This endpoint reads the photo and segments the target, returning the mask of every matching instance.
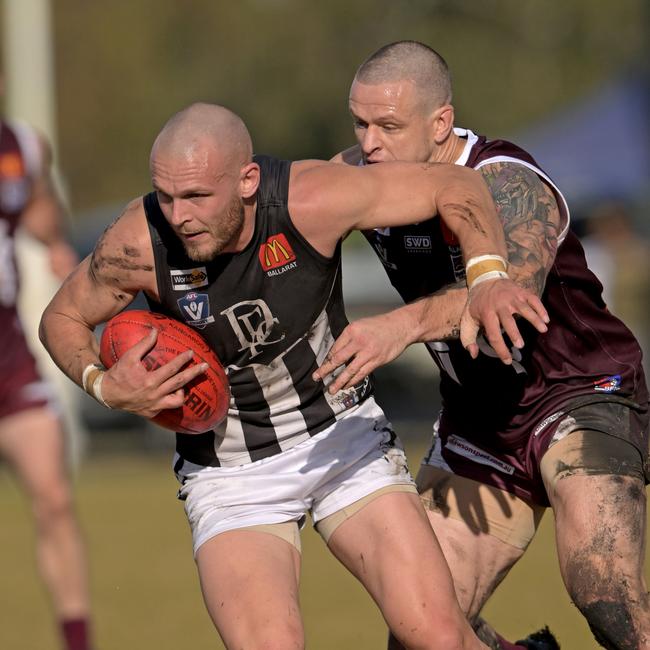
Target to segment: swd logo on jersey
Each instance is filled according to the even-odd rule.
[[[208,285],[208,277],[206,267],[196,267],[198,268],[186,269],[176,269],[170,270],[172,285],[173,289],[179,291],[186,291]]]
[[[190,325],[199,329],[204,329],[206,325],[214,322],[214,316],[210,315],[209,300],[208,294],[191,292],[176,301],[186,322]]]
[[[404,245],[407,251],[419,253],[420,252],[430,252],[432,248],[431,239],[430,235],[404,235]]]
[[[296,256],[284,234],[280,233],[268,238],[266,242],[260,246],[259,253],[259,259],[262,267],[266,272],[269,277],[281,274],[297,266]]]
[[[249,301],[242,301],[221,312],[221,314],[226,316],[241,346],[238,351],[248,350],[252,359],[262,352],[259,348],[281,342],[285,337],[284,332],[278,337],[270,339],[274,326],[280,322],[273,315],[265,301],[260,299]]]

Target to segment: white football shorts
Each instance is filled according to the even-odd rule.
[[[403,448],[386,417],[373,398],[368,398],[352,412],[315,436],[279,454],[237,467],[204,467],[188,474],[179,491],[179,498],[185,499],[185,509],[192,532],[194,553],[207,540],[223,532],[246,527],[295,521],[303,524],[308,511],[314,524],[378,490],[391,485],[415,486],[409,472]]]

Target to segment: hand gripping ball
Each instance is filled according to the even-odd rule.
[[[160,314],[143,310],[132,310],[119,313],[107,323],[101,337],[100,346],[100,358],[105,367],[110,368],[124,353],[150,333],[151,328],[158,329],[158,337],[155,345],[141,361],[150,372],[191,348],[195,353],[189,365],[205,362],[209,365],[204,373],[184,386],[185,400],[182,407],[164,410],[150,419],[160,426],[177,432],[197,434],[211,430],[223,420],[227,413],[230,396],[229,387],[225,372],[217,356],[200,335],[183,323]]]

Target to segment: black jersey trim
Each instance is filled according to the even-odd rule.
[[[219,467],[221,464],[215,452],[215,431],[209,431],[201,434],[190,434],[176,433],[176,450],[180,457],[174,468],[175,473],[179,473],[183,463],[180,461],[187,461],[197,465],[204,466]]]

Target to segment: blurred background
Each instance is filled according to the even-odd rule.
[[[492,137],[509,138],[528,149],[564,192],[572,209],[573,225],[584,241],[591,266],[602,280],[609,308],[625,320],[648,350],[650,310],[650,218],[650,10],[648,0],[525,0],[331,0],[325,4],[295,0],[185,1],[2,0],[3,115],[29,121],[47,134],[54,145],[59,182],[68,202],[70,238],[82,257],[128,200],[149,190],[148,157],[153,138],[170,115],[194,100],[225,104],[246,120],[257,151],[287,158],[327,158],[353,143],[346,96],[357,65],[379,46],[398,39],[418,39],[439,50],[452,68],[457,124]],[[216,647],[191,564],[189,541],[169,464],[172,436],[136,418],[104,410],[58,373],[45,370],[59,382],[65,402],[80,510],[89,541],[100,648]],[[324,554],[316,539],[306,545],[304,599],[312,648],[382,648],[383,626],[371,604]],[[564,595],[553,559],[552,528],[548,522],[522,570],[507,579],[491,605],[491,616],[521,635],[546,622],[575,648],[593,647],[584,625]],[[436,375],[424,349],[414,348],[377,375],[377,392],[408,446],[411,465],[416,469],[438,406]],[[0,465],[0,545],[6,594],[22,594],[1,611],[12,620],[30,619],[47,605],[34,576],[29,574],[29,526],[19,494]],[[345,244],[344,279],[350,317],[373,313],[399,303],[378,262],[360,239],[352,237]],[[43,306],[54,289],[36,244],[22,239],[23,318],[34,332]],[[41,626],[26,626],[34,638],[12,635],[12,625],[0,625],[0,648],[55,648],[46,613]],[[332,598],[323,603],[310,582],[332,581]],[[536,593],[550,580],[551,605],[545,609],[536,604]]]

